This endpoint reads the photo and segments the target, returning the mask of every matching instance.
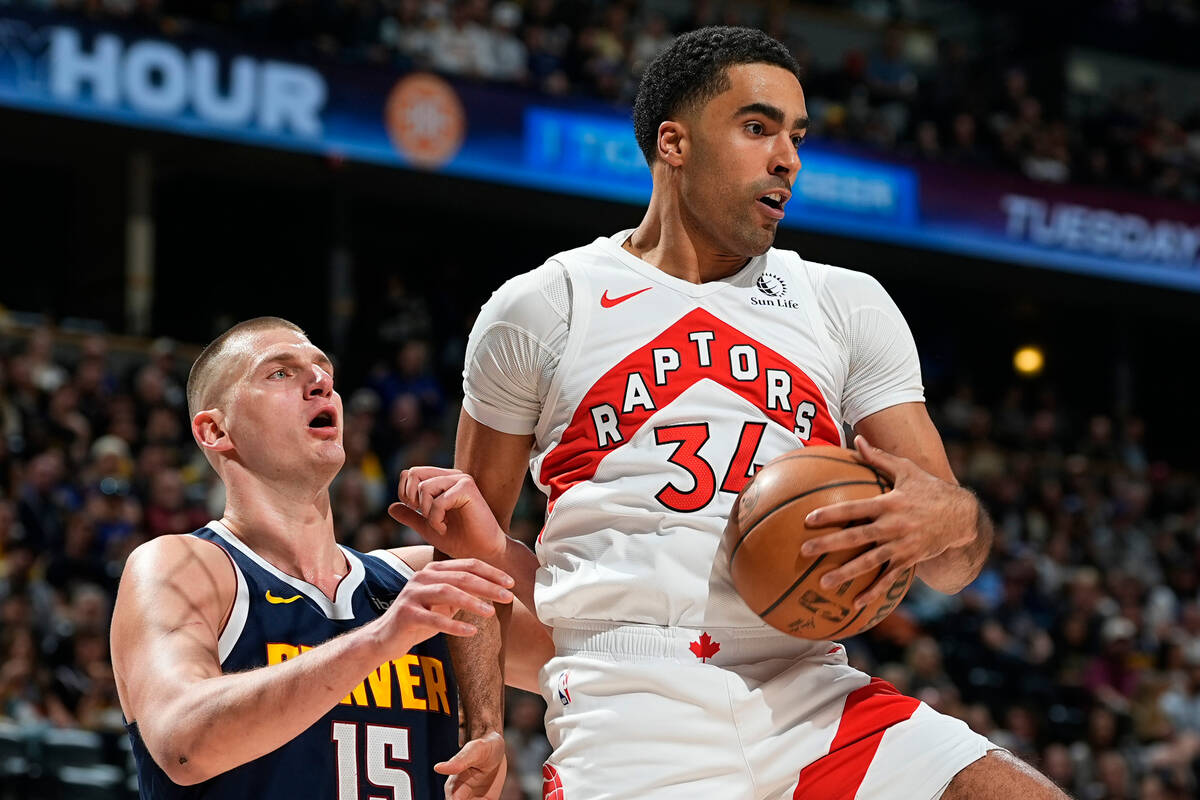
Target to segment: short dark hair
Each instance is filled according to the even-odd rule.
[[[186,390],[189,416],[193,416],[207,407],[219,376],[219,364],[230,340],[239,335],[253,333],[266,329],[283,328],[305,335],[304,331],[298,325],[280,317],[263,316],[246,320],[234,325],[208,344],[197,358],[190,369]]]
[[[745,27],[709,26],[683,34],[651,62],[640,81],[633,112],[635,136],[647,163],[653,165],[656,158],[658,128],[662,122],[673,117],[684,109],[706,102],[731,87],[726,69],[734,65],[757,63],[771,64],[789,70],[800,80],[802,69],[786,46],[759,30]]]

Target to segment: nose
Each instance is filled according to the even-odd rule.
[[[802,166],[795,144],[792,140],[792,134],[788,131],[782,131],[776,138],[777,143],[772,153],[769,171],[774,175],[787,178],[790,184]]]
[[[318,364],[313,364],[306,395],[312,397],[319,396],[324,397],[328,397],[332,396],[333,388],[333,380],[332,376]]]

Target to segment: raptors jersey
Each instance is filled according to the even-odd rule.
[[[128,725],[140,786],[143,799],[222,798],[365,800],[370,797],[385,797],[389,800],[441,800],[446,778],[431,771],[433,764],[450,758],[459,749],[456,687],[445,640],[439,635],[416,646],[407,654],[381,665],[318,721],[282,747],[194,786],[181,786],[172,782],[148,753],[136,724]],[[368,555],[342,547],[350,568],[331,601],[315,587],[280,571],[258,555],[216,520],[192,534],[220,546],[229,556],[237,577],[237,592],[231,614],[217,642],[222,672],[231,673],[279,663],[377,618],[403,588],[413,571],[392,553],[380,549]]]
[[[535,547],[541,564],[535,596],[539,617],[549,625],[570,625],[572,621],[614,621],[700,628],[763,628],[763,623],[734,593],[721,538],[733,500],[758,467],[780,454],[805,445],[844,444],[843,427],[893,404],[924,400],[915,348],[905,322],[882,288],[869,276],[804,261],[794,253],[772,249],[726,279],[698,285],[673,277],[622,249],[628,230],[559,255],[539,269],[510,281],[487,302],[472,333],[465,374],[465,409],[474,419],[503,432],[535,435],[530,472],[548,498],[547,521]]]

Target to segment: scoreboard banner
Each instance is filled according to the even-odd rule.
[[[0,8],[0,106],[238,143],[428,171],[553,192],[641,204],[650,196],[650,175],[633,136],[629,109],[576,98],[553,98],[516,88],[382,68],[309,64],[265,47],[187,35],[171,37],[59,15]],[[888,158],[861,147],[814,141],[801,152],[803,164],[783,226],[1200,292],[1200,207],[1117,191],[1033,182],[1018,176]]]

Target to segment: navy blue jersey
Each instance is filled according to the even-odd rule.
[[[434,763],[448,759],[459,749],[456,687],[445,640],[439,635],[419,645],[404,656],[382,665],[337,705],[304,732],[276,750],[197,785],[185,787],[173,783],[148,754],[135,723],[128,725],[144,800],[173,800],[177,798],[254,798],[258,800],[294,800],[298,798],[428,800],[443,798],[445,777],[431,771]],[[230,556],[238,580],[234,607],[218,641],[222,672],[230,673],[279,663],[378,617],[405,584],[412,570],[392,554],[381,550],[367,555],[342,547],[351,569],[338,586],[333,603],[316,587],[285,574],[258,556],[218,521],[191,534],[218,544]]]

